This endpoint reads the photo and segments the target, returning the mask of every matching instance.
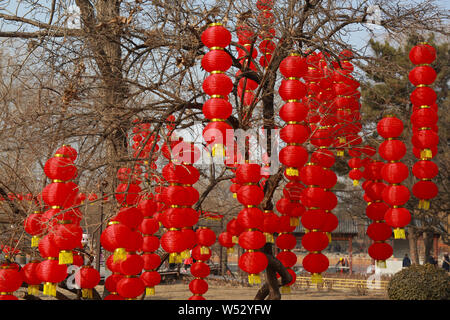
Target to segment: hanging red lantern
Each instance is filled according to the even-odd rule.
[[[39,293],[39,285],[41,284],[41,280],[39,278],[37,273],[37,269],[39,264],[39,260],[33,260],[28,263],[24,266],[22,270],[23,280],[25,282],[28,284],[28,294],[37,296]]]
[[[21,270],[18,270],[14,264],[4,264],[0,266],[0,289],[1,295],[13,295],[13,292],[18,290],[21,286],[24,280]]]
[[[42,213],[39,211],[35,211],[27,217],[24,221],[24,228],[25,232],[26,232],[32,236],[31,243],[31,247],[37,247],[40,237],[44,232],[44,227],[42,224],[41,217],[42,219]]]
[[[233,236],[230,232],[226,231],[223,232],[218,235],[218,240],[221,246],[227,248],[227,253],[231,253],[234,251],[233,248],[235,244],[233,241]]]
[[[63,145],[55,151],[55,153],[54,157],[64,157],[69,159],[72,163],[75,162],[76,159],[78,155],[76,149],[75,149],[69,145],[63,144],[65,145]]]
[[[409,58],[413,64],[417,65],[430,64],[436,59],[436,51],[434,47],[424,42],[417,45],[412,48],[409,53]]]
[[[144,283],[140,277],[136,276],[125,276],[117,282],[117,293],[122,297],[129,300],[134,299],[139,296],[143,294],[145,290],[145,286]]]
[[[44,166],[44,172],[49,179],[54,180],[59,180],[66,181],[71,180],[75,178],[77,174],[77,168],[73,164],[72,160],[68,158],[60,156],[62,157],[53,157],[48,159]]]
[[[392,256],[393,252],[393,250],[391,246],[387,243],[383,242],[375,242],[369,247],[368,252],[371,258],[375,259],[377,261],[377,265],[380,267],[386,267],[386,262],[385,262],[388,258]]]
[[[92,291],[94,287],[98,285],[100,281],[100,274],[94,267],[87,265],[83,265],[75,274],[75,281],[77,285],[81,288],[82,292],[82,298],[92,299],[93,295]]]
[[[37,274],[41,282],[44,282],[43,293],[45,295],[56,297],[57,284],[65,279],[67,275],[67,266],[64,264],[59,264],[56,258],[48,257],[44,261],[40,262],[37,268]]]
[[[72,249],[77,247],[81,247],[81,243],[83,231],[81,227],[75,224],[71,223],[65,223],[65,221],[60,221],[56,226],[54,232],[54,241],[59,249],[59,264],[72,264],[73,260]]]

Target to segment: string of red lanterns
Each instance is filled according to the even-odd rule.
[[[259,274],[266,269],[268,262],[266,255],[258,250],[262,248],[266,242],[266,238],[261,231],[263,224],[263,212],[257,207],[264,198],[264,192],[258,184],[261,178],[261,165],[247,162],[238,166],[236,173],[237,180],[241,186],[238,191],[237,195],[237,199],[245,208],[239,212],[236,220],[237,224],[244,230],[239,234],[238,243],[245,251],[239,258],[238,264],[240,269],[248,273],[248,280],[250,284],[259,284],[261,281]]]
[[[383,190],[383,201],[390,206],[385,215],[384,219],[388,225],[394,229],[394,239],[405,239],[405,234],[404,227],[410,222],[411,218],[410,211],[403,207],[410,198],[410,193],[408,188],[400,183],[409,176],[409,170],[407,166],[401,162],[401,154],[395,154],[389,151],[392,148],[399,148],[406,151],[406,147],[403,142],[397,139],[401,134],[403,130],[403,122],[393,115],[387,115],[377,123],[377,128],[378,134],[385,139],[386,144],[380,145],[380,156],[387,161],[381,169],[381,173],[383,180],[390,184]]]
[[[209,25],[207,29],[201,34],[201,42],[211,50],[202,58],[202,65],[205,70],[211,74],[204,80],[202,87],[204,91],[211,98],[204,103],[202,111],[205,117],[209,122],[203,130],[203,137],[211,151],[213,156],[215,156],[217,147],[223,150],[226,143],[226,134],[227,130],[232,130],[232,128],[225,120],[231,115],[232,107],[228,100],[228,96],[231,92],[233,88],[232,80],[224,73],[231,67],[232,61],[228,53],[224,49],[231,43],[231,33],[220,23],[216,22]]]
[[[368,251],[369,256],[376,261],[377,266],[381,268],[386,268],[386,260],[393,255],[393,248],[385,241],[391,237],[392,229],[385,223],[384,218],[385,214],[389,207],[383,200],[383,192],[386,186],[382,181],[382,176],[381,171],[384,165],[384,162],[373,160],[367,164],[363,173],[366,180],[362,186],[365,192],[364,199],[367,203],[366,214],[373,221],[368,227],[366,231],[367,234],[374,242],[369,246]]]
[[[432,180],[438,173],[438,166],[430,160],[435,157],[437,153],[437,147],[439,140],[437,123],[438,119],[436,101],[437,97],[436,93],[431,87],[437,76],[435,71],[430,65],[436,60],[436,50],[430,45],[426,43],[421,43],[412,48],[409,54],[410,61],[417,66],[411,70],[409,74],[409,80],[417,88],[411,93],[410,98],[413,108],[413,112],[411,116],[412,130],[413,134],[411,140],[413,147],[413,153],[419,160],[414,165],[412,169],[413,175],[420,180],[413,185],[412,192],[415,197],[419,199],[419,209],[428,210],[430,206],[430,200],[436,197],[438,193],[438,188]]]

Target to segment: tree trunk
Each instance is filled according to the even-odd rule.
[[[408,231],[408,236],[410,253],[411,261],[412,264],[419,264],[418,243],[418,237],[417,230],[409,226]]]
[[[425,231],[423,235],[424,249],[424,263],[426,263],[429,257],[432,255],[433,249],[434,240],[433,233],[432,231]]]

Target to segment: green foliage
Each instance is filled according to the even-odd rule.
[[[424,265],[413,265],[395,274],[390,281],[387,288],[389,299],[394,300],[450,300],[450,275],[444,270],[436,266],[429,264]]]

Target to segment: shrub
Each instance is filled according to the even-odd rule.
[[[396,300],[449,300],[450,296],[450,277],[446,271],[436,266],[429,264],[423,265],[413,265],[395,274],[389,282],[387,290],[389,299]]]

